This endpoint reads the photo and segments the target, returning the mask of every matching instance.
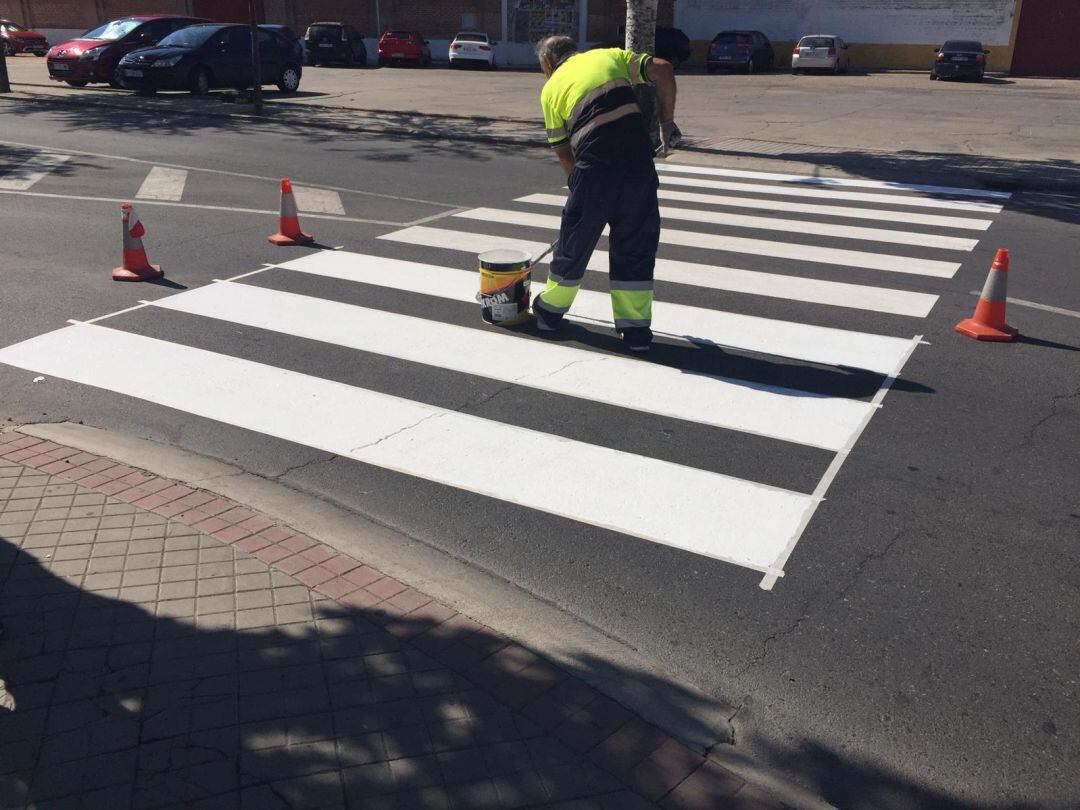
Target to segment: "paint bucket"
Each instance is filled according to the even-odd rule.
[[[484,321],[491,324],[509,326],[523,323],[529,316],[531,272],[533,261],[531,255],[524,251],[512,249],[493,249],[479,254],[480,290],[476,297],[481,306],[481,314]]]

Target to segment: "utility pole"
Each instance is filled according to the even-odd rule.
[[[251,54],[253,85],[253,107],[255,115],[262,115],[263,110],[262,97],[262,87],[261,64],[257,7],[258,0],[249,0],[251,43]]]
[[[626,29],[625,49],[639,53],[655,54],[655,34],[658,0],[627,0]],[[649,84],[634,87],[649,130],[655,144],[659,144],[659,125],[655,89]]]

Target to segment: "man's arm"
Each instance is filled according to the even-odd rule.
[[[668,122],[674,119],[677,90],[674,69],[671,63],[658,57],[652,57],[646,64],[645,70],[648,80],[656,87],[660,123]]]
[[[575,167],[575,161],[570,143],[565,143],[554,148],[555,153],[567,177],[571,174]]]

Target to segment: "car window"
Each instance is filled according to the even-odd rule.
[[[477,42],[486,43],[488,39],[486,34],[468,33],[460,33],[454,38],[460,42]]]
[[[976,41],[947,41],[942,48],[942,50],[950,51],[971,52],[982,52],[983,48],[982,44]]]
[[[804,37],[800,42],[800,47],[811,48],[830,47],[834,47],[834,39],[829,37]]]
[[[412,36],[411,32],[403,31],[387,31],[384,36],[389,39],[399,39],[408,40]]]
[[[250,29],[246,27],[234,27],[227,29],[225,43],[226,50],[230,53],[250,53],[251,49],[251,42]]]
[[[115,20],[83,33],[82,38],[109,41],[115,41],[121,39],[141,25],[143,21],[130,19],[124,19],[120,20]]]
[[[309,27],[307,33],[308,37],[313,38],[321,36],[328,36],[338,38],[341,36],[341,26],[337,25],[314,25]]]
[[[750,40],[749,36],[743,33],[729,32],[721,32],[714,38],[713,42],[720,44],[749,44]]]
[[[279,48],[282,43],[276,34],[270,31],[264,30],[259,30],[259,41],[260,49],[270,49],[275,50]]]
[[[4,22],[6,23],[0,24],[0,30],[10,32],[19,32],[29,30],[17,24],[8,22]]]
[[[139,39],[147,42],[151,42],[155,43],[161,40],[173,32],[173,25],[171,20],[157,20],[147,22],[138,28],[136,33]]]
[[[195,48],[201,47],[209,38],[219,34],[220,29],[213,26],[195,26],[184,28],[169,35],[159,42],[159,46],[168,47]]]

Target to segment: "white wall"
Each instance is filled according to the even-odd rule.
[[[896,44],[938,44],[948,38],[978,39],[987,45],[1009,45],[1016,0],[675,0],[675,24],[694,40],[710,39],[720,30],[738,28],[761,30],[772,40],[793,41],[808,33],[833,33],[855,43]]]

